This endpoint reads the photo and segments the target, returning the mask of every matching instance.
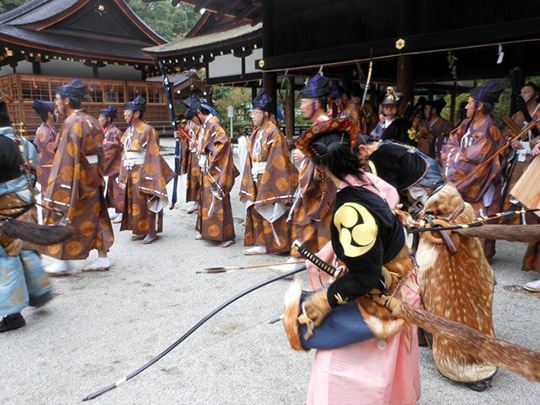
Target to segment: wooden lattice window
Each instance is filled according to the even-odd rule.
[[[91,83],[87,83],[87,90],[85,98],[85,101],[93,103],[103,103],[104,101],[104,92],[102,86],[100,82],[89,82]]]
[[[42,80],[39,78],[33,78],[21,77],[20,81],[23,100],[32,101],[36,99],[51,100],[51,95],[49,91],[49,85],[47,80]]]
[[[147,88],[147,84],[142,84],[134,82],[127,82],[128,101],[132,101],[138,96],[144,97],[147,102],[148,102]]]
[[[69,79],[62,79],[51,77],[49,77],[50,87],[51,85],[52,96],[51,101],[54,101],[56,94],[55,92],[63,86],[69,82]]]
[[[125,103],[124,85],[120,82],[103,82],[103,98],[104,96],[103,102],[108,104],[117,103]]]
[[[148,86],[148,98],[147,102],[150,104],[161,104],[166,103],[166,101],[164,89],[162,84],[160,83],[149,83]]]

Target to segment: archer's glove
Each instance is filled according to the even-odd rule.
[[[331,310],[327,297],[327,290],[325,289],[313,294],[304,302],[305,314],[313,323],[315,327],[319,326],[326,317]]]

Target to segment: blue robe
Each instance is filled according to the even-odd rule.
[[[34,250],[22,248],[17,255],[10,255],[4,250],[4,246],[0,246],[0,317],[18,313],[31,304],[33,300],[50,292],[52,288],[47,275],[43,271],[39,254]],[[25,203],[29,203],[33,200],[26,177],[23,175],[12,180],[0,184],[0,197],[13,193]],[[24,149],[22,153],[24,160],[31,166],[38,162],[37,152],[34,146],[25,139],[19,137]],[[0,128],[0,133],[12,139],[16,138],[11,127]],[[0,206],[0,212],[4,208]]]

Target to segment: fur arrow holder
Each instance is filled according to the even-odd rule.
[[[422,310],[413,307],[403,302],[399,302],[392,311],[393,315],[416,325],[434,334],[440,335],[460,346],[462,350],[474,355],[480,361],[512,371],[519,374],[532,381],[540,382],[540,353],[486,334],[458,322],[450,321]]]
[[[391,310],[394,317],[418,326],[434,335],[444,336],[447,340],[459,346],[463,352],[471,354],[478,362],[504,368],[517,373],[532,381],[540,382],[540,353],[515,344],[510,343],[489,335],[463,324],[443,318],[427,311],[416,308],[398,299],[383,295],[375,301]],[[301,351],[307,351],[300,343],[299,329],[300,299],[302,292],[302,284],[297,280],[290,285],[285,297],[285,309],[283,319],[285,330],[292,348]]]
[[[68,239],[72,236],[73,232],[65,226],[46,226],[33,223],[14,220],[0,222],[0,229],[2,233],[11,238],[16,239],[20,239],[38,245],[53,245],[64,241]]]
[[[473,237],[520,242],[535,242],[540,241],[540,224],[526,225],[502,225],[494,224],[492,225],[484,225],[480,227],[456,230],[455,232],[467,237]]]

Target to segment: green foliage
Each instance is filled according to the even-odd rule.
[[[221,86],[214,86],[212,90],[214,102],[214,107],[221,116],[224,126],[230,131],[230,119],[227,115],[227,108],[230,104],[234,107],[233,128],[234,132],[233,136],[236,140],[241,134],[250,134],[252,130],[252,123],[250,115],[251,101],[251,89],[248,88]]]
[[[200,17],[200,14],[194,11],[193,8],[183,4],[173,7],[170,1],[164,1],[153,3],[143,3],[142,0],[126,0],[128,4],[139,17],[155,31],[169,41],[175,40],[182,37],[193,27]],[[30,0],[0,0],[0,14],[4,13],[28,2]]]
[[[160,35],[169,41],[173,41],[182,37],[193,27],[200,17],[200,14],[194,11],[191,7],[181,4],[177,7],[173,7],[170,1],[164,1],[152,3],[144,3],[140,0],[127,0],[127,2],[134,12],[147,24]]]
[[[448,51],[447,58],[449,66],[449,70],[453,79],[457,81],[457,73],[456,62],[458,59],[455,55],[453,51]]]
[[[479,86],[495,81],[499,82],[504,88],[504,89],[500,96],[499,101],[495,106],[493,116],[498,125],[505,126],[501,118],[505,115],[511,115],[512,92],[510,80],[507,78],[502,79],[492,79],[478,80],[477,86]],[[459,117],[457,116],[459,107],[462,102],[467,102],[469,96],[469,92],[457,95],[456,100],[456,113],[455,124],[459,123]],[[441,115],[446,119],[450,119],[450,112],[451,96],[447,94],[444,98],[447,104]],[[540,78],[539,76],[535,76],[531,77],[528,77],[526,81],[532,80],[534,82],[538,83]]]
[[[1,0],[0,3],[0,14],[7,12],[28,2],[30,0]]]

